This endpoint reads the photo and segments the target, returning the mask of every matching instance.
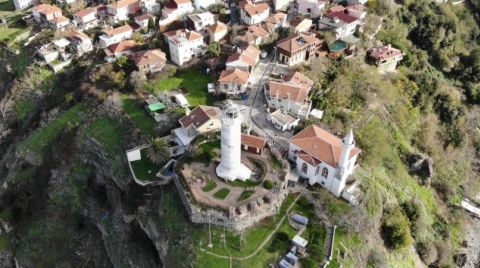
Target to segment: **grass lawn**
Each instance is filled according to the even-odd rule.
[[[0,17],[2,17],[10,14],[14,12],[15,11],[15,7],[13,1],[14,0],[0,0]]]
[[[239,201],[245,200],[252,196],[255,192],[255,191],[250,190],[246,190],[242,192],[239,198]]]
[[[219,190],[213,195],[216,199],[220,199],[222,200],[226,198],[230,192],[230,190],[226,188],[223,188]]]
[[[248,180],[242,181],[238,180],[232,181],[228,181],[227,183],[232,186],[237,187],[244,187],[242,188],[253,187],[257,186],[262,182],[258,181],[259,182],[255,181],[247,179]]]
[[[96,140],[101,143],[104,148],[110,155],[114,155],[120,153],[122,146],[124,143],[123,133],[125,132],[123,128],[115,120],[108,118],[100,118],[88,127],[86,131],[88,135]]]
[[[12,41],[13,41],[14,38],[23,33],[28,30],[25,28],[16,27],[13,26],[8,28],[4,27],[0,27],[0,42],[3,42],[8,43]]]
[[[217,186],[216,182],[210,179],[207,182],[206,186],[202,187],[202,189],[204,192],[208,192],[212,190]]]
[[[142,149],[141,152],[141,160],[134,161],[130,162],[131,165],[136,178],[142,181],[153,181],[157,179],[156,174],[159,170],[160,170],[161,166],[150,161],[146,153],[146,149]]]
[[[155,122],[153,118],[148,114],[136,99],[131,99],[125,98],[123,101],[123,110],[131,119],[134,123],[136,127],[140,128],[143,132],[151,136],[155,136]]]
[[[211,105],[218,99],[211,94],[208,94],[207,89],[207,84],[215,80],[211,77],[202,73],[196,68],[191,68],[186,70],[177,72],[174,76],[164,79],[145,84],[146,89],[158,94],[163,91],[170,91],[179,89],[183,89],[189,93],[185,95],[191,106],[206,105]]]
[[[36,152],[40,161],[43,157],[44,149],[52,143],[63,129],[68,126],[73,126],[80,122],[82,118],[82,113],[88,110],[86,106],[80,103],[74,106],[68,110],[64,112],[45,127],[40,129],[35,132],[20,144],[19,147],[20,151],[23,152],[31,151]]]

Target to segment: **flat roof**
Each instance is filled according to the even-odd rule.
[[[154,112],[160,110],[162,110],[166,108],[165,104],[164,104],[160,102],[156,102],[158,103],[154,103],[147,106],[147,108],[150,112]]]
[[[296,235],[295,236],[292,240],[293,243],[301,247],[306,247],[306,246],[308,243],[308,241],[301,237],[302,236]]]
[[[284,112],[283,110],[279,109],[276,110],[276,111],[270,114],[271,116],[283,124],[291,124],[298,120],[299,120],[299,118],[288,112]]]

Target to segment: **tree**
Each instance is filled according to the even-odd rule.
[[[382,225],[381,228],[383,238],[386,246],[393,249],[400,249],[409,246],[413,243],[413,239],[410,234],[409,223],[408,219],[398,206],[394,208],[389,210],[384,214]]]
[[[164,139],[160,138],[156,137],[158,138],[151,138],[150,141],[150,146],[146,149],[148,158],[154,163],[157,164],[162,164],[168,161],[170,157],[169,147],[168,142]]]
[[[153,18],[150,18],[148,21],[148,29],[151,30],[155,28],[155,22]]]
[[[221,48],[219,43],[217,42],[210,42],[207,47],[207,54],[213,57],[217,57],[219,56],[221,52]]]

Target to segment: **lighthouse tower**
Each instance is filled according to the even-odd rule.
[[[352,162],[350,158],[351,151],[355,146],[354,138],[352,129],[350,129],[347,134],[342,141],[342,149],[339,162],[336,176],[333,180],[332,186],[330,191],[338,197],[342,192],[345,186],[346,181],[349,175],[353,174],[353,165],[349,164]]]
[[[244,181],[250,178],[251,174],[251,170],[243,164],[241,162],[241,125],[243,118],[239,109],[236,105],[229,101],[222,115],[221,124],[221,161],[216,170],[217,176],[218,176],[224,179],[232,181],[238,179]]]

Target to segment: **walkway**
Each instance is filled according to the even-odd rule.
[[[260,252],[270,240],[273,236],[279,229],[282,225],[286,218],[287,218],[290,211],[296,203],[301,196],[302,195],[298,195],[292,203],[287,209],[284,216],[282,218],[277,224],[276,227],[267,237],[257,248],[255,251],[248,255],[243,257],[235,257],[220,255],[206,250],[202,248],[202,250],[206,252],[208,254],[219,258],[232,260],[238,260],[242,261],[247,260],[253,257]]]

